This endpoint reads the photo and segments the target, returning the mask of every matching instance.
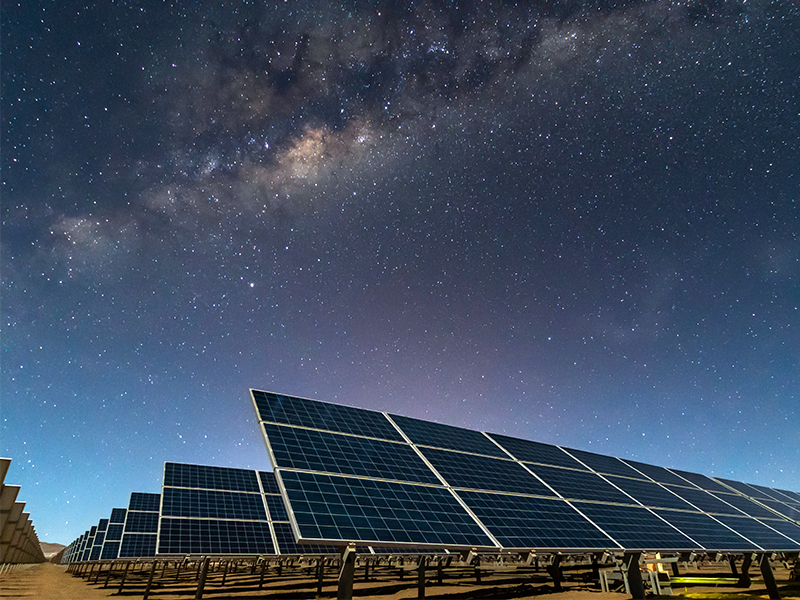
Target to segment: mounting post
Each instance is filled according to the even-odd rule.
[[[337,600],[352,600],[353,592],[353,585],[356,557],[356,546],[352,544],[343,548],[341,552],[341,568],[339,576]]]
[[[549,573],[553,580],[554,586],[554,590],[558,592],[562,591],[563,574],[561,568],[561,556],[556,553],[553,557],[552,563],[546,567],[547,572]]]
[[[197,589],[196,591],[195,600],[202,600],[207,574],[209,569],[210,561],[210,557],[205,557],[202,563],[202,568],[200,572]]]
[[[741,571],[739,575],[739,579],[736,584],[736,587],[749,588],[751,584],[751,580],[749,574],[749,570],[752,562],[753,554],[751,553],[746,553],[744,556],[743,563],[741,567]]]
[[[626,552],[624,555],[624,568],[626,569],[629,588],[633,600],[645,600],[644,587],[639,566],[639,561],[641,556],[641,552]]]
[[[768,554],[763,554],[760,558],[760,567],[764,582],[771,600],[780,600],[781,596],[775,581],[773,572],[770,563]]]
[[[418,591],[418,598],[425,598],[425,580],[426,558],[423,554],[418,557],[418,562],[417,566],[418,572],[418,579],[417,583]]]

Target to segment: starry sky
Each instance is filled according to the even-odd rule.
[[[159,492],[164,460],[266,470],[270,465],[248,393],[251,387],[417,417],[775,487],[800,490],[800,4],[793,0],[558,0],[527,3],[419,1],[148,2],[79,2],[2,2],[2,454],[13,459],[7,482],[19,484],[41,541],[66,543],[127,502],[131,491]]]

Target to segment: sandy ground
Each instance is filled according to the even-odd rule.
[[[102,582],[95,584],[67,573],[65,566],[48,563],[21,566],[9,573],[5,573],[0,581],[0,598],[7,600],[25,599],[48,600],[88,600],[117,596],[116,584],[103,588]],[[524,579],[502,581],[503,576],[487,577],[482,585],[475,585],[474,581],[452,580],[440,586],[429,580],[425,597],[446,600],[514,599],[519,600],[623,600],[631,596],[623,593],[608,593],[587,589],[588,584],[566,583],[574,589],[554,594],[551,586],[540,582],[530,584]],[[245,598],[298,599],[315,597],[313,578],[287,574],[283,577],[271,578],[263,591],[252,589],[234,590],[230,579],[227,586],[219,585],[220,574],[210,575],[204,596],[207,600],[227,598]],[[358,599],[404,600],[417,597],[415,580],[407,575],[402,581],[396,578],[380,578],[370,582],[356,581],[353,596]],[[743,600],[747,598],[769,598],[760,578],[754,577],[752,588],[740,589],[728,587],[690,587],[674,589],[676,598],[720,598],[728,600]],[[154,588],[151,598],[190,599],[195,597],[196,582],[192,581],[185,585],[158,590]],[[788,572],[775,572],[783,598],[800,599],[800,585],[787,583]],[[132,571],[123,595],[141,599],[146,572],[139,573],[139,578]],[[336,582],[327,576],[321,598],[336,598]]]

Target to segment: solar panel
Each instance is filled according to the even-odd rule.
[[[255,471],[220,467],[169,462],[165,468],[163,486],[168,487],[189,488],[198,489],[236,491],[259,493],[260,489]]]
[[[252,390],[252,394],[260,420],[266,422],[301,426],[309,428],[361,435],[386,440],[403,441],[402,437],[382,413],[271,393]]]
[[[796,508],[789,504],[777,501],[767,500],[761,501],[770,508],[786,518],[791,519],[800,523],[800,507]]]
[[[520,464],[512,460],[506,460],[471,454],[422,447],[422,452],[436,470],[450,486],[457,488],[482,489],[550,496],[556,495],[538,480]]]
[[[746,487],[731,488],[707,476],[494,434],[486,434],[436,423],[251,390],[276,474],[260,473],[263,489],[281,493],[264,494],[276,538],[290,531],[296,539],[277,540],[281,548],[297,544],[401,546],[458,548],[682,550],[754,550],[767,548],[731,529],[738,525],[765,544],[785,547],[799,527],[778,517],[795,506],[784,493],[784,502],[763,497],[757,503],[741,494]]]
[[[163,493],[162,517],[184,517],[245,520],[256,520],[267,521],[267,516],[261,494],[233,492],[214,490],[170,488],[165,487]]]
[[[122,558],[147,557],[155,556],[158,530],[158,522],[161,494],[132,492],[126,515],[118,556]]]
[[[583,502],[576,502],[574,506],[620,545],[626,549],[647,550],[683,550],[696,548],[697,544],[681,532],[672,527],[645,508]]]
[[[120,544],[122,537],[127,509],[113,508],[106,532],[100,557],[101,560],[107,560],[118,558]]]
[[[98,524],[97,529],[89,559],[90,560],[98,560],[102,552],[105,536],[109,521],[108,519],[101,519]]]
[[[440,487],[282,470],[280,476],[287,493],[302,542],[324,541],[346,543],[355,540],[368,544],[391,545],[395,543],[442,547],[495,547],[494,543],[447,489]]]
[[[776,551],[797,551],[800,547],[800,543],[787,537],[768,527],[765,523],[771,523],[766,520],[762,522],[749,517],[741,517],[721,515],[716,517],[720,521],[764,549]]]
[[[463,491],[459,494],[468,506],[489,529],[503,547],[522,549],[528,548],[547,549],[578,549],[601,548],[616,549],[621,548],[617,544],[563,500],[552,498],[539,498],[506,494]]]
[[[618,475],[628,477],[640,477],[639,473],[617,458],[573,449],[564,449],[571,455],[598,473]]]
[[[497,457],[508,458],[507,454],[483,434],[477,431],[391,414],[390,418],[396,423],[413,443],[460,451]]]
[[[177,518],[163,517],[161,521],[159,537],[159,554],[271,554],[275,553],[269,523],[265,521]]]
[[[745,483],[721,478],[715,478],[715,480],[736,491],[749,497],[760,499],[775,499],[763,491],[757,486],[750,485]],[[729,492],[732,490],[725,490]]]
[[[537,465],[530,468],[546,483],[567,499],[595,500],[628,504],[633,504],[632,500],[595,473],[563,468]]]
[[[269,440],[276,467],[280,467],[390,479],[437,484],[440,482],[410,445],[406,444],[294,427],[266,424],[264,428]]]
[[[779,489],[775,488],[774,491],[784,495],[795,503],[800,503],[800,493],[795,492],[787,490]]]
[[[490,433],[489,436],[497,442],[517,459],[526,462],[536,463],[555,466],[559,466],[571,468],[584,468],[579,462],[570,456],[559,447],[542,443]]]

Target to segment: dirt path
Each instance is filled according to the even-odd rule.
[[[4,574],[0,583],[0,597],[4,600],[30,599],[43,600],[91,600],[113,596],[113,590],[99,590],[85,584],[81,579],[73,577],[66,573],[66,566],[46,562],[40,564],[20,566],[10,573]]]

